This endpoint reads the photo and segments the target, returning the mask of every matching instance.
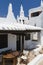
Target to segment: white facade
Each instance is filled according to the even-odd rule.
[[[35,17],[31,17],[31,13],[38,12],[38,11],[42,11],[41,8],[42,7],[39,7],[31,9],[29,11],[29,24],[35,26],[36,23],[36,26],[41,27],[41,16],[40,15]]]
[[[2,24],[5,28],[6,31],[8,29],[13,30],[40,30],[40,27],[43,27],[42,22],[43,24],[43,11],[42,6],[35,8],[29,10],[29,21],[27,16],[26,18],[24,14],[23,6],[21,4],[20,12],[20,16],[17,16],[17,20],[16,20],[12,10],[12,5],[10,3],[8,9],[8,14],[6,18],[1,18],[0,16],[0,25],[1,23],[0,27],[1,31],[2,29],[1,30]],[[43,44],[43,40],[42,42],[43,38],[43,33],[42,35],[43,32],[41,30],[41,34],[39,31],[38,34],[38,40],[36,41],[32,40],[32,34],[36,34],[34,32],[32,33],[33,32],[29,33],[30,35],[30,39],[29,40],[25,40],[25,35],[24,38],[24,49],[28,49],[35,48],[35,46],[42,44]],[[13,34],[10,34],[9,32],[8,37],[8,48],[0,49],[0,52],[7,49],[17,50],[17,49],[16,46],[17,48],[16,42],[17,44],[17,36]],[[39,16],[33,17],[31,17],[31,13],[36,12],[39,11],[41,12]],[[21,40],[22,40],[22,36],[21,35]],[[15,21],[15,25],[14,23]],[[6,24],[7,24],[7,25],[6,26]],[[27,24],[28,24],[28,25],[27,26]],[[30,25],[30,26],[29,27],[29,25]],[[32,26],[31,27],[31,25],[32,25]],[[16,28],[16,26],[17,26],[17,27]],[[36,26],[36,27],[35,28],[35,26]],[[38,27],[39,27],[39,28],[38,29]],[[40,37],[40,35],[41,35],[41,36]],[[22,41],[21,41],[21,42],[22,42]]]
[[[28,17],[26,17],[24,16],[24,10],[23,10],[23,6],[21,7],[21,9],[20,9],[20,16],[18,16],[18,18],[17,18],[18,22],[23,23],[23,22],[20,22],[20,19],[22,19],[23,20],[24,19],[24,21],[26,24],[32,25],[37,27],[40,27],[43,28],[43,0],[41,0],[41,5],[39,7],[33,8],[29,10],[29,20],[28,20]],[[34,47],[34,42],[35,44],[38,44],[38,43],[43,45],[43,31],[41,31],[41,33],[40,33],[40,42],[37,43],[36,41],[32,41],[31,39],[26,41],[26,40],[24,41],[25,42],[25,49],[26,47],[30,47],[31,48],[31,47]],[[35,14],[35,16],[32,16],[33,13],[38,13],[39,12],[39,15],[38,14],[36,15],[36,14]],[[22,14],[23,14],[23,15]],[[38,15],[38,16],[37,15]],[[27,18],[27,19],[26,18]],[[26,22],[25,21],[26,21]]]
[[[43,0],[41,0],[41,5],[39,7],[33,8],[29,10],[29,25],[33,25],[34,26],[43,28]],[[41,31],[41,36],[40,37],[42,46],[43,44],[43,31]],[[32,16],[31,14],[36,12],[40,12],[41,13],[37,16]]]
[[[43,27],[43,1],[41,0],[41,5],[39,7],[33,8],[29,10],[29,24],[35,26],[35,25],[39,27]],[[33,16],[31,15],[35,13],[39,12],[40,12],[38,16]]]

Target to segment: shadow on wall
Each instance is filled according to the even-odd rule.
[[[38,43],[36,42],[32,43],[28,44],[30,45],[27,44],[25,48],[25,49],[32,50],[36,48],[37,48]]]

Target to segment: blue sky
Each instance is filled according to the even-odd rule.
[[[7,16],[8,8],[9,3],[12,3],[13,9],[13,11],[16,18],[17,16],[18,15],[19,15],[21,3],[22,3],[24,10],[25,16],[28,16],[28,11],[31,7],[32,8],[40,6],[40,4],[41,0],[0,0],[0,16],[2,17],[6,17]]]

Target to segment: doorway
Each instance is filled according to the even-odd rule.
[[[21,36],[19,35],[17,35],[17,40],[16,45],[17,51],[21,51]]]

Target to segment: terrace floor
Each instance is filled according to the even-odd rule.
[[[43,60],[42,60],[36,65],[43,65]]]
[[[43,54],[43,47],[39,48],[39,50],[36,51],[36,50],[31,50],[31,51],[27,50],[22,52],[18,52],[17,50],[16,52],[13,53],[13,52],[11,54],[13,54],[15,56],[16,60],[15,60],[15,63],[13,63],[13,61],[10,60],[10,61],[8,59],[4,61],[5,62],[5,64],[3,64],[3,58],[2,58],[2,62],[0,62],[0,65],[27,65],[27,63],[31,62],[36,56],[40,54]],[[38,65],[43,65],[43,60]],[[25,57],[27,57],[25,58]],[[7,56],[7,55],[6,55]],[[23,57],[24,57],[24,58]],[[25,59],[24,58],[25,58]],[[27,59],[26,58],[27,58]]]

